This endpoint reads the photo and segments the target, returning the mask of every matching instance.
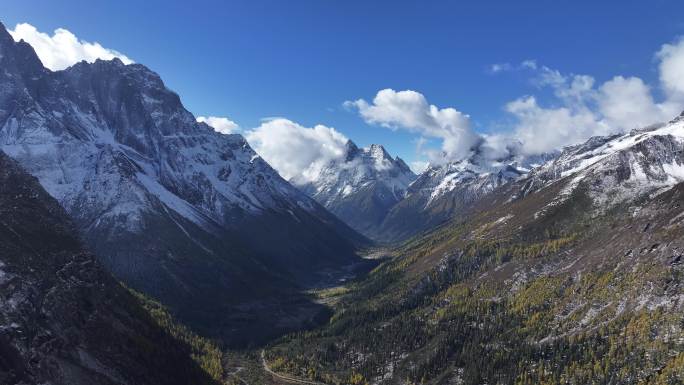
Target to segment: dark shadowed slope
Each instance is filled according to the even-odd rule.
[[[213,384],[212,380],[191,360],[189,348],[172,338],[158,327],[130,294],[104,271],[90,253],[84,251],[63,209],[41,188],[36,179],[23,172],[16,163],[0,152],[0,384],[58,384],[63,385],[156,384]]]

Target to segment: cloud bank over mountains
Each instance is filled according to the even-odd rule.
[[[554,97],[548,104],[541,103],[535,95],[524,95],[505,104],[503,108],[513,119],[507,130],[493,134],[481,134],[474,131],[470,116],[454,107],[440,108],[428,103],[426,97],[417,91],[409,90],[397,91],[390,89],[380,90],[370,103],[363,99],[344,102],[345,106],[356,111],[366,123],[420,134],[422,138],[433,138],[441,141],[441,150],[438,154],[434,150],[420,149],[424,140],[418,140],[418,151],[433,164],[461,159],[474,150],[483,151],[493,159],[505,156],[511,151],[526,155],[534,155],[561,149],[565,146],[581,142],[592,136],[621,132],[669,120],[680,113],[684,106],[684,38],[663,46],[655,55],[658,65],[660,84],[655,89],[637,77],[616,76],[601,84],[597,84],[595,78],[589,75],[565,74],[530,60],[514,65],[506,63],[492,65],[489,70],[493,75],[511,71],[531,71],[533,84],[540,88],[549,88]]]
[[[546,88],[552,90],[553,98],[548,105],[539,101],[535,95],[524,95],[505,104],[503,108],[513,120],[507,130],[492,134],[483,134],[475,131],[470,116],[454,107],[439,107],[429,103],[425,95],[413,90],[382,89],[369,101],[359,99],[342,103],[347,109],[356,112],[367,124],[419,134],[416,144],[417,151],[423,158],[410,163],[414,171],[422,171],[428,163],[439,164],[464,158],[477,150],[491,160],[504,158],[513,154],[535,155],[558,150],[565,146],[582,142],[592,136],[623,132],[668,120],[679,114],[684,107],[684,39],[674,43],[663,45],[655,56],[658,61],[660,85],[655,90],[638,77],[617,76],[599,85],[591,75],[565,74],[529,59],[517,65],[504,64],[493,66],[491,72],[496,74],[508,71],[530,71],[532,83],[539,89]],[[306,181],[315,175],[317,170],[329,161],[343,157],[347,138],[336,129],[321,125],[306,127],[285,118],[269,119],[245,134],[250,145],[286,178]],[[425,146],[427,140],[437,140],[440,144],[439,150]],[[658,90],[662,91],[659,102],[656,95]]]
[[[540,87],[547,87],[551,89],[555,98],[553,106],[543,106],[534,96],[526,95],[508,103],[503,108],[516,119],[511,133],[522,142],[522,150],[528,154],[535,154],[556,149],[583,141],[592,136],[621,132],[669,120],[681,112],[684,107],[684,81],[680,81],[680,76],[684,77],[684,67],[676,64],[684,61],[684,41],[680,40],[677,43],[664,45],[656,56],[659,63],[661,97],[657,98],[658,92],[638,77],[616,76],[598,86],[594,77],[587,75],[564,74],[544,66],[536,68],[533,81]]]

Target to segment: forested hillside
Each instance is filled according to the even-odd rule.
[[[335,307],[335,314],[323,329],[292,335],[267,350],[267,358],[281,371],[330,383],[445,384],[607,384],[626,383],[671,384],[684,382],[684,292],[683,279],[684,184],[657,173],[658,163],[653,159],[644,164],[652,181],[646,182],[633,161],[644,156],[679,163],[663,154],[681,155],[681,142],[669,133],[634,133],[612,143],[571,148],[559,159],[589,159],[589,153],[595,157],[593,164],[550,177],[549,168],[537,170],[530,177],[503,187],[473,207],[466,216],[394,250],[396,258],[375,270],[367,280],[355,283]],[[615,151],[615,143],[631,143]]]

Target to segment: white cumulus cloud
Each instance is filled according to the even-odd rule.
[[[322,125],[317,125],[313,127],[305,127],[285,118],[277,118],[263,122],[260,126],[249,131],[245,135],[249,143],[255,150],[262,157],[279,172],[282,177],[298,184],[306,183],[314,178],[325,164],[334,159],[339,159],[345,155],[348,138],[333,128]]]
[[[369,124],[375,124],[394,129],[402,129],[419,134],[425,137],[441,139],[443,155],[450,159],[457,159],[468,155],[473,147],[481,140],[480,136],[472,130],[469,116],[451,107],[442,108],[429,104],[424,95],[413,90],[396,91],[392,89],[383,89],[378,92],[371,103],[361,99],[345,102],[345,106],[357,109],[362,118]],[[435,160],[441,156],[427,154]]]
[[[207,116],[209,117],[201,116],[196,117],[197,122],[201,122],[205,123],[210,126],[216,131],[223,134],[230,134],[235,132],[239,130],[239,125],[233,121],[225,117]]]
[[[534,96],[526,96],[510,102],[505,106],[505,110],[514,116],[517,120],[511,140],[517,139],[522,143],[521,150],[527,155],[538,154],[561,148],[566,145],[583,141],[594,135],[604,135],[610,133],[610,129],[599,122],[593,112],[584,108],[575,108],[567,106],[552,108],[541,107]]]
[[[131,59],[116,50],[106,48],[96,42],[89,42],[79,39],[71,32],[63,28],[59,28],[54,31],[52,36],[46,33],[38,31],[35,27],[27,23],[21,23],[16,25],[14,29],[8,31],[15,41],[24,40],[32,46],[45,67],[54,71],[64,69],[76,63],[84,60],[88,62],[93,62],[97,59],[110,60],[118,57],[123,63],[128,64],[134,63]]]
[[[666,121],[674,117],[677,113],[677,108],[675,104],[667,102],[657,104],[654,99],[650,88],[640,78],[616,76],[600,86],[597,96],[598,110],[601,115],[605,124],[617,131],[625,131],[635,128],[643,127],[658,122]],[[678,108],[682,108],[681,104]]]
[[[680,38],[677,42],[670,44],[664,44],[656,56],[660,61],[659,66],[660,80],[663,86],[668,93],[670,98],[680,102],[684,101],[684,38]]]

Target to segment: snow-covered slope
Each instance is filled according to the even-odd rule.
[[[241,295],[264,294],[274,283],[316,278],[311,275],[318,269],[337,266],[353,261],[355,246],[365,240],[317,203],[284,180],[252,150],[241,135],[221,135],[203,123],[197,123],[193,115],[184,108],[178,95],[167,89],[158,75],[140,64],[125,65],[117,59],[89,64],[82,62],[62,71],[52,72],[44,68],[32,48],[24,42],[15,43],[4,28],[0,28],[0,148],[21,163],[66,210],[78,227],[84,239],[116,276],[131,285],[173,305],[185,298],[202,312],[196,297],[214,298],[219,292],[224,303]]]
[[[524,176],[534,167],[553,157],[554,154],[534,157],[512,156],[505,159],[487,159],[481,152],[475,151],[470,157],[457,161],[449,162],[439,165],[431,165],[408,187],[406,197],[391,209],[381,225],[382,240],[389,241],[404,239],[432,228],[454,217],[474,202],[490,193],[500,186]]]
[[[61,72],[45,73],[46,87],[39,93],[29,93],[18,108],[3,116],[0,141],[8,154],[23,161],[51,194],[70,211],[92,212],[96,209],[99,218],[120,218],[133,227],[137,226],[140,212],[150,208],[148,198],[153,196],[179,214],[199,225],[207,226],[209,221],[219,224],[234,226],[237,215],[251,215],[271,209],[282,211],[298,207],[312,213],[316,210],[311,201],[283,179],[251,149],[242,136],[219,134],[203,123],[197,123],[193,115],[183,108],[178,97],[167,89],[157,75],[141,65],[124,65],[117,59],[89,64],[82,62]],[[122,186],[118,170],[126,169],[127,186]]]
[[[593,137],[584,143],[564,148],[561,153],[532,157],[513,156],[507,159],[493,161],[484,159],[477,154],[467,159],[438,166],[431,166],[414,181],[407,190],[406,197],[392,208],[381,226],[381,230],[388,240],[402,239],[433,227],[452,218],[483,197],[509,182],[516,181],[522,182],[500,193],[511,199],[519,198],[560,181],[565,185],[557,199],[552,202],[553,206],[568,198],[579,188],[589,195],[598,209],[605,210],[624,202],[633,201],[645,195],[660,192],[684,181],[684,114],[668,123],[604,137]]]
[[[517,161],[513,160],[488,162],[474,157],[441,165],[429,167],[410,188],[411,194],[421,194],[427,197],[427,206],[456,190],[461,190],[470,194],[477,195],[486,194],[495,188],[528,172],[529,168],[519,166]]]
[[[579,188],[586,192],[600,209],[604,210],[624,202],[633,201],[647,194],[652,194],[670,188],[684,180],[684,114],[665,124],[634,130],[628,133],[602,137],[594,137],[582,144],[565,148],[558,158],[532,171],[518,195],[523,196],[560,181],[566,184],[556,203],[566,198]]]
[[[341,159],[331,161],[306,180],[291,180],[300,188],[358,231],[372,237],[376,234],[377,228],[390,208],[403,198],[409,185],[416,177],[400,157],[392,158],[381,145],[373,144],[366,148],[359,148],[351,141],[347,142],[345,156]]]

